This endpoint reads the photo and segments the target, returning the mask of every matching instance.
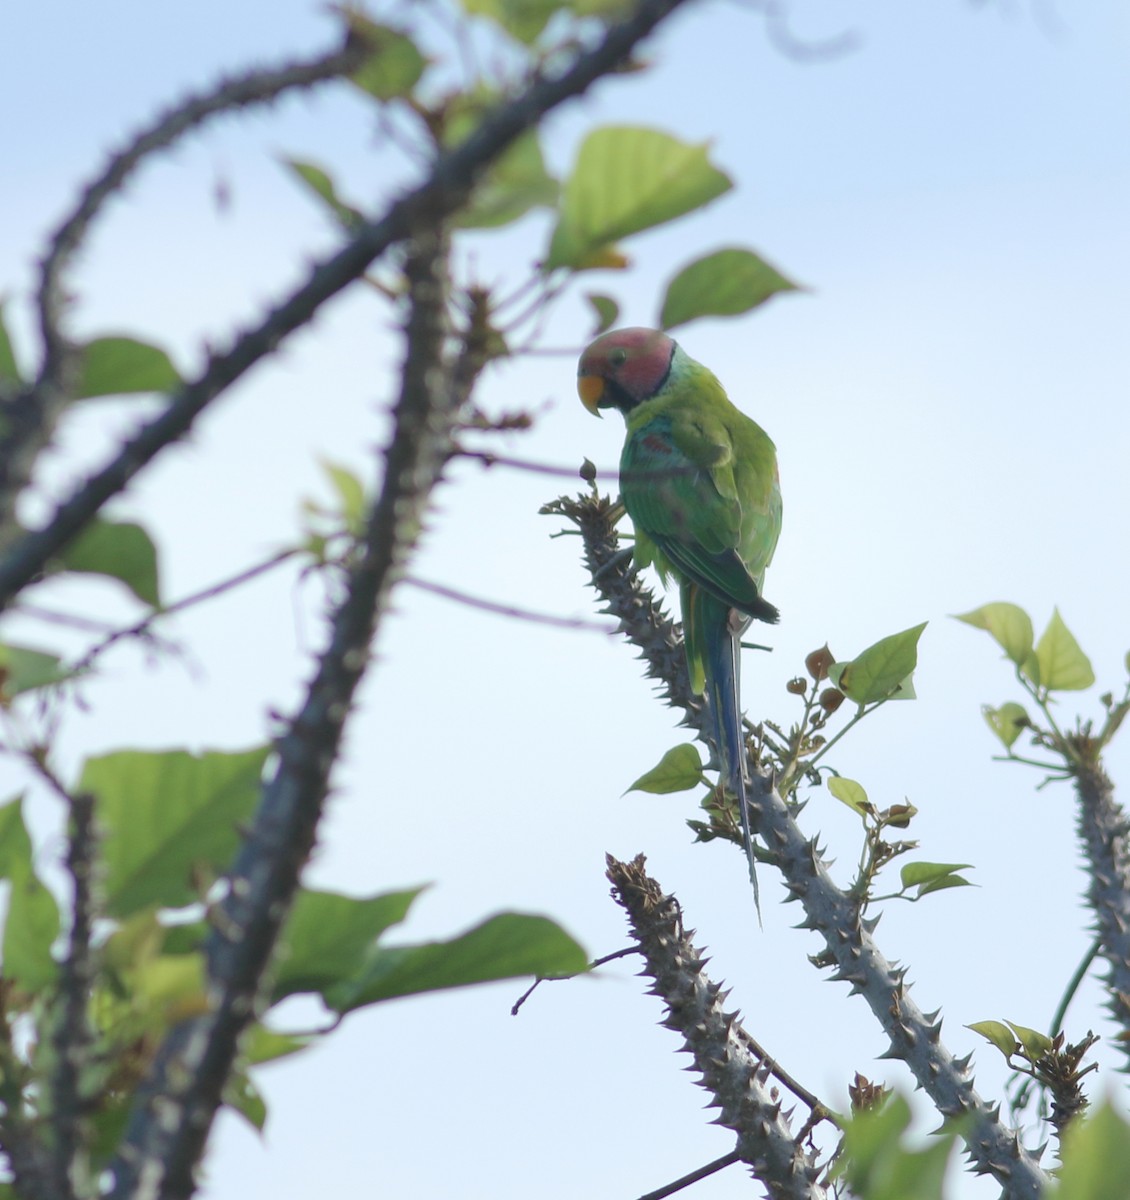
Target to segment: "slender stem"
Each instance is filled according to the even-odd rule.
[[[741,1161],[740,1154],[736,1149],[660,1188],[641,1196],[638,1200],[661,1200],[724,1169]]]
[[[302,551],[297,548],[289,548],[274,554],[265,559],[148,614],[138,622],[112,631],[83,655],[70,670],[72,674],[79,674],[89,669],[96,659],[117,643],[125,639],[144,636],[159,619],[181,612],[203,602],[216,598],[262,575],[293,558]]]
[[[414,576],[404,576],[403,583],[464,605],[510,618],[554,627],[595,632],[610,636],[617,635],[614,627],[584,618],[573,618],[561,617],[488,600],[447,586],[424,580]]]
[[[1102,949],[1104,940],[1101,934],[1093,942],[1070,979],[1049,1025],[1049,1036],[1054,1038],[1061,1030],[1069,1006],[1091,966]]]

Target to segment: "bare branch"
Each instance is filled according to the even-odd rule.
[[[802,926],[820,934],[827,947],[820,961],[834,968],[833,978],[849,983],[853,991],[862,994],[890,1040],[886,1056],[903,1060],[942,1116],[966,1116],[970,1122],[964,1141],[978,1170],[992,1173],[1010,1200],[1034,1200],[1048,1184],[1035,1156],[1020,1145],[1016,1131],[1006,1128],[999,1119],[999,1106],[990,1106],[975,1092],[968,1058],[957,1060],[941,1041],[941,1022],[936,1013],[927,1017],[910,996],[904,969],[887,961],[871,937],[876,921],[861,920],[856,901],[833,883],[816,842],[806,838],[778,792],[751,762],[751,821],[782,873],[791,899],[800,901],[806,914]],[[581,530],[593,585],[641,653],[648,675],[660,684],[670,705],[683,712],[683,721],[707,737],[701,698],[690,692],[684,656],[676,629],[627,564],[617,560],[619,542],[610,518],[616,508],[607,497],[560,498],[546,508],[572,520]]]
[[[154,624],[163,618],[181,612],[222,595],[257,578],[300,554],[300,549],[291,548],[280,551],[253,565],[147,614],[144,618],[128,626],[112,629],[94,645],[69,669],[72,674],[79,675],[89,670],[97,659],[113,646],[124,640],[147,637]],[[28,609],[21,606],[21,610],[42,615],[42,610]]]
[[[612,627],[584,618],[571,618],[542,613],[512,605],[487,600],[447,586],[424,580],[414,576],[405,576],[403,583],[467,606],[513,619],[560,628],[589,631],[611,636],[616,632]]]
[[[639,1200],[662,1200],[736,1163],[741,1161],[739,1153],[735,1150],[667,1184],[640,1197]]]
[[[647,875],[643,855],[626,864],[609,855],[606,860],[614,898],[625,910],[645,960],[645,974],[653,980],[653,990],[668,1006],[663,1025],[680,1033],[718,1113],[715,1122],[737,1133],[737,1153],[776,1200],[817,1200],[828,1195],[818,1181],[821,1170],[812,1154],[792,1132],[779,1100],[768,1086],[770,1070],[751,1050],[749,1040],[741,1031],[737,1013],[722,1010],[728,993],[703,972],[704,958],[684,929],[680,908],[672,896],[663,893],[656,881]]]

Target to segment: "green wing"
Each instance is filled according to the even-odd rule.
[[[775,450],[767,434],[731,404],[713,376],[705,370],[634,410],[629,417],[629,433],[621,459],[621,492],[634,523],[653,542],[681,581],[695,583],[726,604],[763,620],[776,620],[776,610],[760,597],[760,587],[780,530],[780,496],[777,481]]]

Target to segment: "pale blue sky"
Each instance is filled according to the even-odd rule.
[[[590,281],[622,297],[626,322],[653,321],[662,282],[698,252],[749,243],[811,289],[741,321],[698,321],[678,336],[779,443],[786,525],[766,590],[784,614],[772,655],[746,662],[745,699],[751,715],[791,718],[784,682],[825,638],[845,658],[879,637],[925,619],[918,700],[872,717],[834,761],[884,805],[910,797],[923,859],[974,862],[974,888],[889,910],[879,932],[886,953],[910,962],[920,1005],[944,1008],[946,1041],[957,1054],[975,1048],[981,1092],[996,1095],[1004,1072],[963,1025],[993,1016],[1043,1026],[1087,942],[1069,792],[997,763],[978,705],[1013,697],[989,640],[945,617],[995,598],[1020,602],[1042,626],[1055,603],[1092,656],[1102,689],[1120,689],[1130,633],[1125,535],[1129,447],[1125,318],[1130,304],[1130,18],[1119,0],[1043,5],[797,4],[795,28],[811,38],[854,31],[857,49],[831,60],[799,64],[767,44],[757,12],[737,3],[691,4],[648,49],[654,72],[605,83],[550,122],[546,154],[564,170],[586,130],[601,122],[651,123],[689,140],[708,139],[737,188],[699,216],[633,241],[634,273]],[[863,1004],[820,982],[805,956],[820,948],[765,880],[765,933],[757,932],[741,858],[726,847],[690,844],[687,798],[619,794],[681,736],[623,644],[506,621],[405,590],[383,635],[310,881],[360,894],[435,880],[404,930],[411,939],[445,936],[505,907],[553,914],[597,956],[624,945],[624,924],[602,877],[603,853],[645,853],[662,885],[677,892],[754,1033],[797,1077],[837,1106],[854,1071],[905,1084]],[[655,1002],[621,966],[596,979],[546,988],[513,1020],[514,984],[390,1004],[353,1017],[323,1048],[260,1074],[272,1109],[264,1145],[226,1116],[205,1173],[210,1200],[303,1196],[632,1197],[729,1150],[729,1135],[710,1127]],[[146,170],[100,228],[76,275],[78,329],[138,331],[165,342],[187,368],[232,319],[248,321],[334,237],[319,211],[282,176],[276,158],[291,153],[332,164],[351,198],[377,204],[393,168],[375,146],[368,111],[339,90],[221,125]],[[0,14],[0,107],[7,186],[0,191],[0,288],[20,306],[44,233],[105,153],[154,109],[232,69],[310,52],[333,35],[322,4],[41,0]],[[299,498],[319,490],[318,454],[367,468],[399,352],[383,311],[360,291],[340,300],[240,388],[117,507],[151,523],[165,554],[167,596],[184,595],[292,538]],[[63,736],[68,760],[116,745],[241,747],[265,736],[268,709],[292,704],[321,638],[311,592],[289,580],[269,581],[175,626],[194,653],[191,670],[122,652]],[[559,490],[555,480],[461,467],[443,492],[417,574],[500,600],[566,616],[591,613],[575,548],[536,508]],[[593,422],[575,400],[572,356],[530,360],[487,374],[480,396],[492,408],[539,407],[538,428],[508,449],[545,462],[614,464],[623,435],[617,418]],[[545,245],[546,221],[538,217],[466,248],[484,279],[518,279]],[[70,425],[51,474],[65,479],[136,418],[132,409],[98,406]],[[816,795],[802,819],[830,843],[845,880],[858,850],[854,821],[828,795]],[[552,346],[580,347],[588,312],[570,299],[550,326]],[[1091,986],[1070,1015],[1069,1033],[1108,1032]],[[695,1190],[702,1200],[751,1194],[734,1169]],[[994,1188],[960,1177],[955,1196],[992,1196]],[[1110,756],[1115,778],[1130,779],[1130,750]],[[219,179],[233,196],[227,212],[212,203]]]

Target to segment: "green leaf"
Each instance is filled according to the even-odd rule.
[[[983,1037],[998,1049],[1006,1058],[1010,1058],[1017,1050],[1017,1041],[1011,1029],[1002,1022],[993,1020],[971,1023],[966,1027]]]
[[[91,398],[112,395],[169,392],[181,384],[181,378],[166,352],[158,347],[126,336],[108,336],[89,341],[81,350],[78,386],[76,392],[77,398]]]
[[[558,182],[547,172],[537,131],[532,129],[518,137],[488,169],[476,183],[467,202],[454,214],[453,223],[459,228],[496,228],[515,221],[535,207],[551,207],[557,203],[559,192]],[[449,148],[463,143],[475,133],[484,118],[503,99],[498,90],[480,87],[456,97],[448,107],[442,140]]]
[[[982,713],[987,723],[1006,749],[1010,749],[1025,728],[1031,727],[1031,722],[1025,709],[1017,702],[1007,702],[998,708],[982,705]]]
[[[282,159],[283,164],[308,188],[310,192],[323,202],[340,224],[347,230],[353,230],[363,223],[364,218],[360,211],[340,199],[333,181],[325,170],[312,162],[296,159]]]
[[[129,987],[131,1004],[134,1012],[142,1017],[145,1027],[154,1030],[163,1030],[180,1021],[207,1012],[209,1006],[204,953],[197,952],[192,954],[158,955],[147,957],[123,973]]]
[[[1034,1061],[1050,1051],[1053,1045],[1053,1039],[1042,1032],[1008,1021],[1008,1026],[1013,1030],[1030,1060]]]
[[[952,888],[973,886],[968,880],[958,875],[947,875],[924,884],[919,887],[916,899],[920,899],[931,893]]]
[[[620,310],[618,302],[605,294],[591,293],[585,293],[585,298],[595,311],[597,323],[590,336],[595,337],[611,328],[616,323]]]
[[[473,189],[468,203],[454,213],[453,224],[459,228],[495,228],[511,223],[537,207],[551,207],[558,201],[559,183],[547,173],[536,131],[531,131],[515,140],[490,168]]]
[[[15,797],[0,807],[0,879],[12,879],[17,873],[30,868],[32,861],[32,845],[22,814],[22,795]]]
[[[267,1117],[267,1109],[265,1101],[249,1075],[246,1071],[236,1068],[227,1076],[222,1095],[223,1103],[241,1115],[260,1134],[264,1129]]]
[[[307,1048],[315,1039],[311,1036],[287,1034],[270,1029],[257,1022],[248,1031],[241,1043],[241,1056],[249,1065],[256,1065],[288,1057]]]
[[[860,706],[890,698],[914,698],[914,691],[910,677],[917,664],[917,645],[926,622],[882,639],[865,650],[850,662],[833,664],[829,671],[829,680]]]
[[[67,677],[67,673],[61,669],[61,659],[54,654],[27,647],[0,643],[0,704],[22,693],[56,684]]]
[[[549,976],[569,976],[584,971],[588,964],[584,950],[555,923],[544,917],[504,912],[449,941],[393,948],[376,948],[370,955],[364,969],[356,982],[338,985],[325,995],[329,1006],[343,1013],[364,1005],[401,996],[528,975]]]
[[[915,1150],[904,1145],[904,1138],[909,1128],[911,1116],[909,1106],[901,1096],[890,1097],[878,1107],[855,1113],[844,1129],[844,1158],[839,1172],[847,1179],[852,1194],[872,1200],[942,1200],[944,1182],[948,1163],[957,1135],[949,1131],[931,1138],[925,1150]]]
[[[1034,635],[1031,619],[1025,611],[1017,605],[1006,602],[992,602],[964,614],[957,615],[956,619],[974,627],[986,630],[1002,648],[1008,658],[1018,666],[1022,666],[1032,650]]]
[[[2,968],[4,977],[34,992],[50,984],[55,978],[57,967],[50,953],[51,945],[58,936],[60,925],[58,906],[53,896],[36,875],[33,864],[33,848],[22,813],[22,796],[0,807],[0,876],[11,882],[2,943]]]
[[[340,11],[349,25],[352,35],[363,40],[371,55],[350,77],[352,83],[377,99],[384,101],[409,95],[423,74],[428,62],[413,40],[405,33],[372,21],[354,8],[341,7]]]
[[[57,562],[65,571],[98,574],[119,580],[141,601],[155,608],[160,607],[158,556],[155,544],[145,529],[136,523],[107,521],[96,517],[58,557]]]
[[[95,793],[98,819],[105,834],[103,887],[107,914],[121,918],[148,906],[179,907],[198,899],[202,888],[225,869],[239,844],[239,827],[252,816],[260,793],[260,778],[269,747],[240,752],[207,751],[198,755],[179,750],[161,752],[121,751],[86,760],[78,789]]]
[[[661,328],[670,329],[703,316],[733,316],[747,312],[779,293],[798,290],[797,286],[751,250],[741,248],[726,248],[702,257],[680,270],[667,286],[660,317]]]
[[[321,464],[338,497],[339,503],[338,511],[346,526],[352,533],[359,533],[363,528],[366,514],[367,502],[363,484],[357,475],[346,468],[329,460],[323,459]]]
[[[841,776],[829,776],[826,781],[827,786],[832,795],[850,808],[862,817],[874,811],[870,803],[866,792],[862,785],[855,781]]]
[[[35,991],[48,985],[56,978],[57,966],[49,950],[60,932],[60,916],[55,898],[30,868],[12,878],[2,949],[4,976],[21,984],[29,990]]]
[[[282,932],[272,995],[275,1003],[288,995],[299,992],[325,992],[335,985],[354,979],[361,974],[377,939],[390,927],[404,920],[412,903],[423,889],[419,887],[363,899],[327,892],[304,890],[300,892]]]
[[[1130,1126],[1107,1099],[1097,1110],[1070,1122],[1063,1137],[1061,1164],[1056,1179],[1046,1192],[1047,1200],[1124,1200],[1127,1180],[1130,1176]]]
[[[973,864],[963,863],[938,863],[922,861],[905,864],[901,869],[900,876],[901,885],[904,890],[914,887],[918,888],[918,899],[932,892],[953,887],[972,886],[967,880],[955,873],[960,870],[971,868]]]
[[[22,381],[13,347],[4,317],[4,301],[0,300],[0,390],[5,385],[19,385]]]
[[[665,794],[684,791],[694,788],[702,781],[703,767],[697,748],[692,744],[686,743],[675,747],[665,753],[658,764],[635,780],[624,793],[637,790],[654,794]]]
[[[574,169],[566,184],[544,269],[563,267],[577,269],[616,240],[659,225],[705,205],[732,187],[729,177],[708,162],[708,146],[686,144],[661,131],[639,127],[609,126],[591,132],[582,145]]]
[[[560,0],[460,0],[466,13],[475,16],[482,16],[492,21],[520,42],[528,45],[533,43],[543,30],[551,17],[558,11],[568,6]]]
[[[1050,691],[1063,690],[1083,690],[1095,683],[1095,676],[1090,661],[1064,623],[1057,608],[1036,647],[1036,656],[1039,667],[1038,685]]]

